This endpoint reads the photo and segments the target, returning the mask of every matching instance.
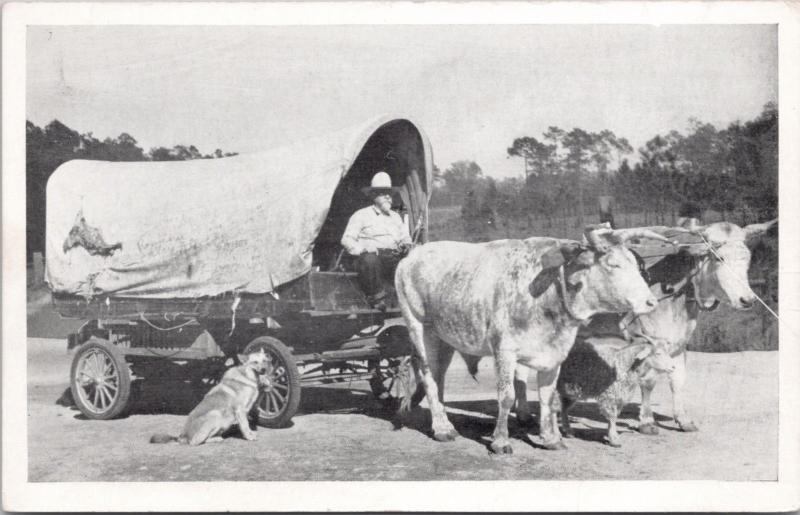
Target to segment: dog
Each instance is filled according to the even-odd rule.
[[[259,395],[259,375],[266,372],[270,360],[262,348],[258,352],[250,353],[241,365],[233,367],[227,370],[218,384],[212,388],[189,414],[182,433],[177,437],[164,434],[153,434],[149,443],[160,443],[177,442],[194,446],[207,442],[222,441],[221,435],[236,423],[246,440],[256,440],[256,433],[249,426],[248,415]]]

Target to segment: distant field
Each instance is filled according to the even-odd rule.
[[[731,352],[747,350],[778,350],[778,337],[777,324],[766,315],[763,307],[759,306],[748,311],[736,311],[721,305],[716,311],[703,314],[700,318],[694,340],[690,345],[691,350],[707,352]],[[533,218],[513,220],[505,226],[501,221],[474,232],[467,231],[461,216],[461,206],[432,207],[429,217],[429,231],[431,241],[451,240],[460,241],[487,241],[506,238],[524,238],[539,236],[579,239],[584,231],[576,217],[555,219],[551,225],[547,220]],[[656,220],[654,216],[645,217],[642,213],[622,213],[614,216],[619,227],[631,227],[663,224],[672,225],[674,220]],[[599,215],[584,216],[584,224],[599,224]]]

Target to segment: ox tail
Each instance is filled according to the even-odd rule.
[[[174,436],[162,433],[156,433],[151,436],[150,441],[151,444],[161,444],[175,442],[181,442],[181,438]]]
[[[467,366],[467,370],[473,379],[477,382],[478,365],[482,357],[460,353],[465,362]]]

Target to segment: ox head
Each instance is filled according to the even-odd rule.
[[[735,309],[748,309],[755,303],[756,297],[748,283],[748,270],[751,256],[749,248],[771,227],[776,224],[777,220],[765,223],[749,225],[743,228],[729,222],[718,222],[704,227],[692,222],[687,228],[688,231],[701,236],[708,245],[693,245],[689,251],[699,259],[696,272],[692,278],[696,300],[702,308],[711,308],[718,300],[726,302]]]
[[[606,225],[589,228],[584,235],[584,243],[580,245],[564,246],[560,249],[564,257],[563,265],[567,283],[576,293],[572,308],[577,318],[583,319],[599,313],[620,313],[625,312],[644,313],[652,311],[658,303],[640,272],[636,257],[626,246],[627,241],[634,238],[650,238],[662,241],[669,241],[664,237],[652,231],[641,229],[631,229],[613,230]]]

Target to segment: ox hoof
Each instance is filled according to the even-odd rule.
[[[493,442],[490,446],[491,451],[496,454],[513,454],[513,447],[509,444],[497,444]]]
[[[547,450],[563,450],[567,449],[567,447],[564,443],[563,441],[559,440],[557,441],[545,443],[543,444],[543,448]]]
[[[457,435],[454,431],[446,431],[448,432],[434,433],[434,440],[441,442],[450,442],[455,440]]]
[[[616,440],[608,440],[608,445],[612,447],[617,448],[621,447],[621,443],[620,441],[615,439]]]
[[[698,427],[692,422],[691,421],[686,423],[682,423],[678,422],[679,428],[684,432],[694,432],[698,431]]]
[[[645,424],[640,424],[638,428],[638,432],[642,434],[649,435],[655,435],[659,434],[659,429],[655,424],[651,423],[647,423]]]

